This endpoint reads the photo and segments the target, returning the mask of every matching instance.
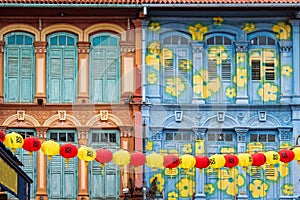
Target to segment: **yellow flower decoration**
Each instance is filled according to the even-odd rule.
[[[151,54],[159,55],[160,53],[160,42],[158,41],[153,41],[155,42],[151,42],[148,46],[148,52],[153,53]]]
[[[284,149],[291,148],[293,145],[291,143],[287,142],[280,144],[280,149]]]
[[[215,188],[213,184],[209,183],[210,184],[205,184],[204,187],[204,192],[209,195],[210,195],[214,194],[215,190]]]
[[[146,56],[145,61],[147,65],[148,66],[152,67],[156,70],[159,71],[159,65],[160,67],[159,59],[159,55],[157,54],[149,54],[147,55]]]
[[[236,89],[234,88],[228,87],[226,90],[226,96],[231,99],[235,97],[236,97]]]
[[[161,56],[162,62],[161,61],[162,66],[166,67],[166,68],[171,66],[171,65],[170,61],[174,61],[172,60],[173,58],[173,53],[171,49],[167,48],[163,48],[161,52]]]
[[[185,84],[184,83],[181,78],[177,77],[175,78],[167,78],[166,83],[165,81],[165,85],[166,89],[165,88],[166,93],[170,94],[170,95],[175,97],[176,96],[180,96],[186,88]]]
[[[182,148],[182,152],[185,153],[192,153],[192,145],[190,144],[184,144]]]
[[[249,188],[251,194],[253,198],[261,198],[266,196],[269,189],[269,187],[265,182],[261,180],[256,179],[254,180],[250,183]]]
[[[275,85],[271,83],[265,83],[258,91],[258,95],[261,97],[264,102],[273,101],[275,101],[277,98],[279,91],[278,86]]]
[[[159,192],[161,192],[163,189],[165,180],[164,179],[162,176],[162,174],[156,174],[151,178],[150,179],[150,183],[152,183],[152,182],[156,176],[157,178],[157,180],[156,185]]]
[[[266,173],[266,178],[271,181],[277,181],[281,178],[283,178],[289,175],[289,166],[286,164],[282,162],[280,162],[273,165],[274,166],[267,165],[263,165],[262,167],[265,171],[269,170],[273,171],[270,173]],[[272,168],[274,169],[269,169]]]
[[[244,185],[245,184],[245,180],[243,176],[240,174],[239,173],[237,169],[230,170],[226,169],[220,171],[220,174],[224,175],[221,177],[220,178],[217,183],[217,187],[222,190],[226,192],[225,193],[231,196],[234,196],[238,194],[238,187],[240,187]]]
[[[245,61],[245,53],[238,53],[236,54],[237,62],[238,63],[244,63]]]
[[[175,191],[172,191],[168,192],[168,200],[177,200],[178,196],[178,192],[177,194]]]
[[[210,80],[208,78],[208,71],[205,69],[203,69],[199,71],[199,75],[194,75],[193,77],[193,81],[194,87],[193,85],[193,90],[196,94],[200,95],[205,99],[211,96],[213,91],[213,93],[216,93],[220,88],[221,83],[219,78],[214,78]]]
[[[237,77],[236,75],[233,79],[233,82],[237,84],[238,87],[244,87],[247,83],[247,70],[242,68],[237,68]]]
[[[244,28],[243,29],[244,31],[248,33],[253,31],[255,28],[255,24],[253,23],[246,23]]]
[[[147,151],[152,151],[153,149],[153,141],[147,141],[146,148]]]
[[[195,188],[195,182],[193,180],[185,178],[182,178],[178,183],[177,181],[176,187],[179,191],[180,192],[180,196],[184,198],[189,198],[193,196],[195,190],[194,186]]]
[[[184,59],[182,60],[180,60],[179,63],[179,69],[183,71],[189,71],[193,68],[192,63],[192,61]]]
[[[157,74],[155,73],[148,73],[147,78],[148,83],[153,84],[157,83],[158,78],[157,80]]]
[[[167,155],[167,150],[165,149],[160,149],[159,151],[159,155],[160,154],[163,156]]]
[[[195,153],[197,154],[201,154],[205,153],[205,144],[204,146],[205,141],[202,139],[200,140],[196,140],[195,149]]]
[[[161,27],[160,28],[160,23],[158,22],[151,22],[149,25],[149,30],[154,31],[152,32],[156,32],[159,31]]]
[[[288,77],[290,77],[292,72],[293,72],[293,69],[288,65],[284,65],[286,66],[282,66],[281,73],[281,75]]]
[[[193,41],[194,40],[199,41],[203,41],[203,36],[206,32],[207,34],[208,29],[207,26],[204,26],[199,23],[194,26],[189,26],[189,32],[191,33]]]
[[[223,147],[220,149],[220,153],[223,154],[231,154],[236,153],[236,151],[234,147]]]
[[[286,22],[279,22],[278,24],[273,26],[272,30],[276,33],[277,33],[277,35],[278,39],[282,40],[286,40],[286,39],[290,38],[291,34],[291,27],[290,25],[285,23]]]
[[[209,48],[208,53],[208,58],[211,60],[215,60],[218,65],[222,63],[224,61],[228,60],[229,56],[229,52],[225,46],[219,45],[221,46],[213,46]]]
[[[215,17],[213,18],[214,22],[214,25],[221,25],[223,23],[224,19],[221,17]]]
[[[291,196],[289,195],[293,195],[293,185],[291,184],[286,184],[282,185],[281,189],[283,194],[286,195]]]
[[[186,171],[185,172],[187,176],[195,176],[196,170],[196,168],[191,168]]]
[[[259,142],[250,142],[252,143],[248,143],[247,148],[247,153],[251,153],[250,154],[258,152],[263,152],[265,149],[265,147],[263,143]]]

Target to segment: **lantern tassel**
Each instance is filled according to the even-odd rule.
[[[68,167],[68,166],[70,159],[68,158],[67,157],[65,161],[66,167],[67,169]]]
[[[100,166],[102,169],[102,174],[104,177],[104,172],[105,168],[103,167],[105,167],[104,163],[101,163]]]

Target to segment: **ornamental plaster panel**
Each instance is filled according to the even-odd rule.
[[[247,121],[246,126],[253,128],[254,127],[260,128],[265,127],[270,127],[274,128],[280,126],[280,121],[273,116],[269,114],[267,114],[266,119],[266,121],[264,122],[260,122],[258,119],[258,115],[255,115],[253,116]]]
[[[238,122],[234,119],[231,117],[226,115],[224,121],[222,122],[218,121],[218,116],[214,116],[207,119],[203,125],[203,127],[214,128],[230,128],[238,126]]]
[[[15,114],[9,117],[3,122],[2,126],[22,127],[22,126],[29,127],[33,127],[40,126],[39,122],[33,117],[29,115],[26,114],[22,117],[24,117],[24,120],[18,120],[18,114]]]
[[[65,119],[64,121],[60,120],[60,115],[58,114],[52,116],[44,122],[43,126],[45,126],[52,127],[50,126],[57,127],[61,126],[64,127],[74,127],[81,126],[81,124],[74,116],[66,114]]]
[[[121,35],[121,39],[122,41],[126,41],[126,31],[120,26],[115,24],[105,23],[98,23],[100,24],[95,24],[85,29],[83,33],[84,34],[83,41],[89,41],[90,34],[92,34],[94,32],[104,30],[108,30],[113,31]]]
[[[46,36],[49,34],[60,31],[68,31],[77,35],[78,37],[78,41],[83,41],[83,31],[77,27],[73,25],[69,24],[54,24],[56,25],[52,25],[45,28],[41,31],[41,41],[46,41]]]
[[[4,37],[4,35],[10,32],[22,30],[33,34],[34,36],[35,34],[35,39],[36,41],[40,41],[40,33],[38,29],[34,28],[34,27],[27,24],[10,24],[12,25],[5,26],[1,29],[0,30],[0,41],[2,41]]]
[[[173,116],[169,116],[169,118],[167,118],[163,124],[163,127],[166,128],[171,128],[186,129],[190,129],[195,126],[196,126],[196,124],[191,118],[184,116],[182,116],[182,121],[180,122],[176,122],[175,117],[175,115],[171,115]]]
[[[102,125],[103,127],[103,125],[111,127],[114,126],[122,126],[123,124],[121,120],[116,116],[112,114],[108,114],[108,119],[105,121],[101,121],[101,114],[97,114],[99,115],[96,115],[89,120],[86,124],[86,126],[90,126],[88,127],[94,126],[98,127]]]

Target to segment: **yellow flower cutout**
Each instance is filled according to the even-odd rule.
[[[179,61],[179,69],[183,71],[189,71],[193,68],[192,63],[192,61],[184,59],[183,59]]]
[[[250,154],[258,152],[263,152],[265,149],[265,147],[263,143],[259,142],[250,142],[252,143],[248,143],[247,148],[247,153],[251,153]]]
[[[246,23],[244,28],[243,29],[244,31],[248,33],[253,31],[255,28],[255,24],[253,23]]]
[[[160,64],[159,59],[160,58],[158,54],[154,54],[150,53],[151,54],[146,55],[145,61],[147,65],[147,66],[152,67],[156,70],[159,71]]]
[[[291,184],[286,184],[282,185],[281,189],[283,194],[286,195],[291,196],[289,195],[293,195],[293,185]]]
[[[234,147],[223,147],[220,149],[220,153],[223,154],[232,154],[236,153],[236,151]]]
[[[148,52],[152,53],[153,54],[158,54],[159,56],[160,52],[160,42],[158,41],[153,41],[155,42],[151,42],[148,46]]]
[[[226,96],[230,99],[234,98],[235,96],[236,98],[236,89],[234,88],[228,87],[226,90]]]
[[[259,87],[258,94],[262,99],[265,102],[271,101],[275,101],[277,98],[279,91],[278,86],[274,85],[276,84],[270,83],[265,83],[260,89]]]
[[[177,200],[178,196],[178,192],[177,194],[175,191],[172,191],[168,192],[168,200]]]
[[[221,25],[224,20],[222,17],[215,17],[213,18],[214,22],[214,25]]]
[[[278,39],[282,40],[286,40],[286,39],[290,38],[291,34],[291,27],[290,25],[285,23],[286,22],[279,22],[278,24],[273,26],[272,30],[276,33],[277,33],[277,35]]]
[[[182,152],[185,153],[192,153],[192,144],[184,144],[182,148]]]
[[[249,188],[251,194],[253,198],[261,198],[266,196],[269,189],[269,187],[265,182],[261,180],[256,179],[254,180],[250,183]]]
[[[195,182],[193,180],[185,178],[182,178],[181,180],[177,182],[176,187],[179,191],[180,192],[180,196],[183,198],[189,198],[193,196],[195,190],[194,186],[195,188]]]
[[[208,71],[205,69],[203,69],[199,71],[199,75],[194,75],[193,78],[193,90],[196,94],[200,95],[205,99],[211,96],[213,91],[214,94],[215,93],[220,89],[220,84],[221,86],[220,79],[218,78],[214,78],[210,80],[208,78]]]
[[[245,53],[238,53],[236,54],[237,62],[238,63],[244,63],[245,61]]]
[[[288,65],[284,65],[286,66],[282,66],[281,71],[281,75],[288,77],[290,77],[292,72],[293,72],[293,69]]]
[[[186,88],[185,84],[184,83],[181,78],[177,77],[175,78],[167,78],[167,80],[165,82],[165,86],[166,90],[165,88],[166,93],[172,96],[177,97],[175,96],[180,96],[184,91]]]
[[[147,78],[147,80],[149,84],[153,84],[157,83],[158,78],[157,80],[157,74],[155,73],[148,73]]]
[[[163,189],[165,180],[164,179],[162,176],[162,174],[156,174],[151,178],[150,179],[150,183],[152,183],[152,182],[156,176],[157,178],[157,180],[156,185],[159,192],[161,192]]]
[[[154,31],[152,32],[156,32],[159,31],[161,27],[160,28],[160,23],[158,22],[151,22],[149,25],[149,30]]]
[[[221,176],[217,183],[217,187],[222,190],[226,192],[225,193],[231,196],[234,196],[238,194],[238,187],[240,187],[244,185],[245,184],[245,180],[243,176],[240,174],[239,174],[238,170],[234,168],[233,170],[224,169],[220,171]]]
[[[152,151],[153,149],[153,141],[147,141],[146,148],[147,151]]]
[[[206,32],[207,34],[208,29],[207,26],[204,26],[199,23],[194,26],[189,26],[189,32],[191,33],[193,41],[194,40],[199,41],[203,41],[203,37]]]
[[[204,187],[204,192],[209,195],[210,195],[214,194],[215,190],[215,188],[213,184],[209,183],[210,184],[205,184]]]
[[[224,46],[220,45],[221,46],[213,46],[209,48],[208,53],[208,59],[216,61],[216,62],[218,65],[222,63],[224,61],[228,60],[229,56],[230,57],[228,49]]]
[[[236,75],[233,79],[233,82],[237,84],[238,87],[244,87],[247,83],[247,69],[241,68],[237,68],[237,77]]]

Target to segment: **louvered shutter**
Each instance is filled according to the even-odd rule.
[[[92,55],[92,67],[93,65],[91,77],[92,77],[92,86],[93,90],[91,94],[93,103],[94,102],[103,102],[103,92],[104,87],[103,87],[105,67],[105,49],[97,47],[93,50]]]
[[[33,75],[32,77],[33,71],[32,67],[33,65],[33,49],[31,48],[22,48],[21,52],[20,67],[20,84],[21,88],[20,101],[23,102],[31,102],[33,98],[33,88],[34,90],[33,81]]]
[[[56,102],[58,103],[60,101],[61,97],[61,92],[59,92],[63,89],[62,86],[61,82],[62,76],[62,60],[61,56],[62,54],[62,50],[60,49],[51,49],[49,53],[49,67],[48,65],[49,71],[49,85],[48,92],[49,96],[48,98],[49,102],[53,103]]]
[[[180,94],[178,97],[178,103],[186,103],[190,102],[191,98],[191,91],[192,91],[190,83],[191,75],[190,76],[191,70],[185,71],[187,70],[181,70],[179,66],[180,61],[183,60],[187,62],[189,59],[188,49],[186,48],[178,48],[177,51],[178,60],[177,58],[178,68],[177,67],[178,72],[178,76],[181,80],[185,87],[184,91],[178,91],[178,95],[180,92]],[[179,84],[177,87],[177,90],[179,90]]]
[[[20,53],[18,48],[7,48],[7,93],[7,101],[10,102],[17,102],[19,99],[20,92],[19,83],[19,61]]]
[[[117,102],[119,98],[118,93],[119,95],[118,71],[117,73],[118,65],[118,59],[119,55],[118,53],[118,49],[111,47],[109,48],[107,48],[106,65],[106,86],[105,90],[110,92],[105,92],[105,101],[111,103]]]
[[[64,55],[63,62],[64,60],[63,67],[63,88],[64,92],[62,94],[63,98],[63,102],[74,102],[76,97],[75,91],[76,92],[75,78],[75,74],[76,70],[75,67],[76,67],[75,63],[76,53],[74,49],[65,49],[64,51]]]

